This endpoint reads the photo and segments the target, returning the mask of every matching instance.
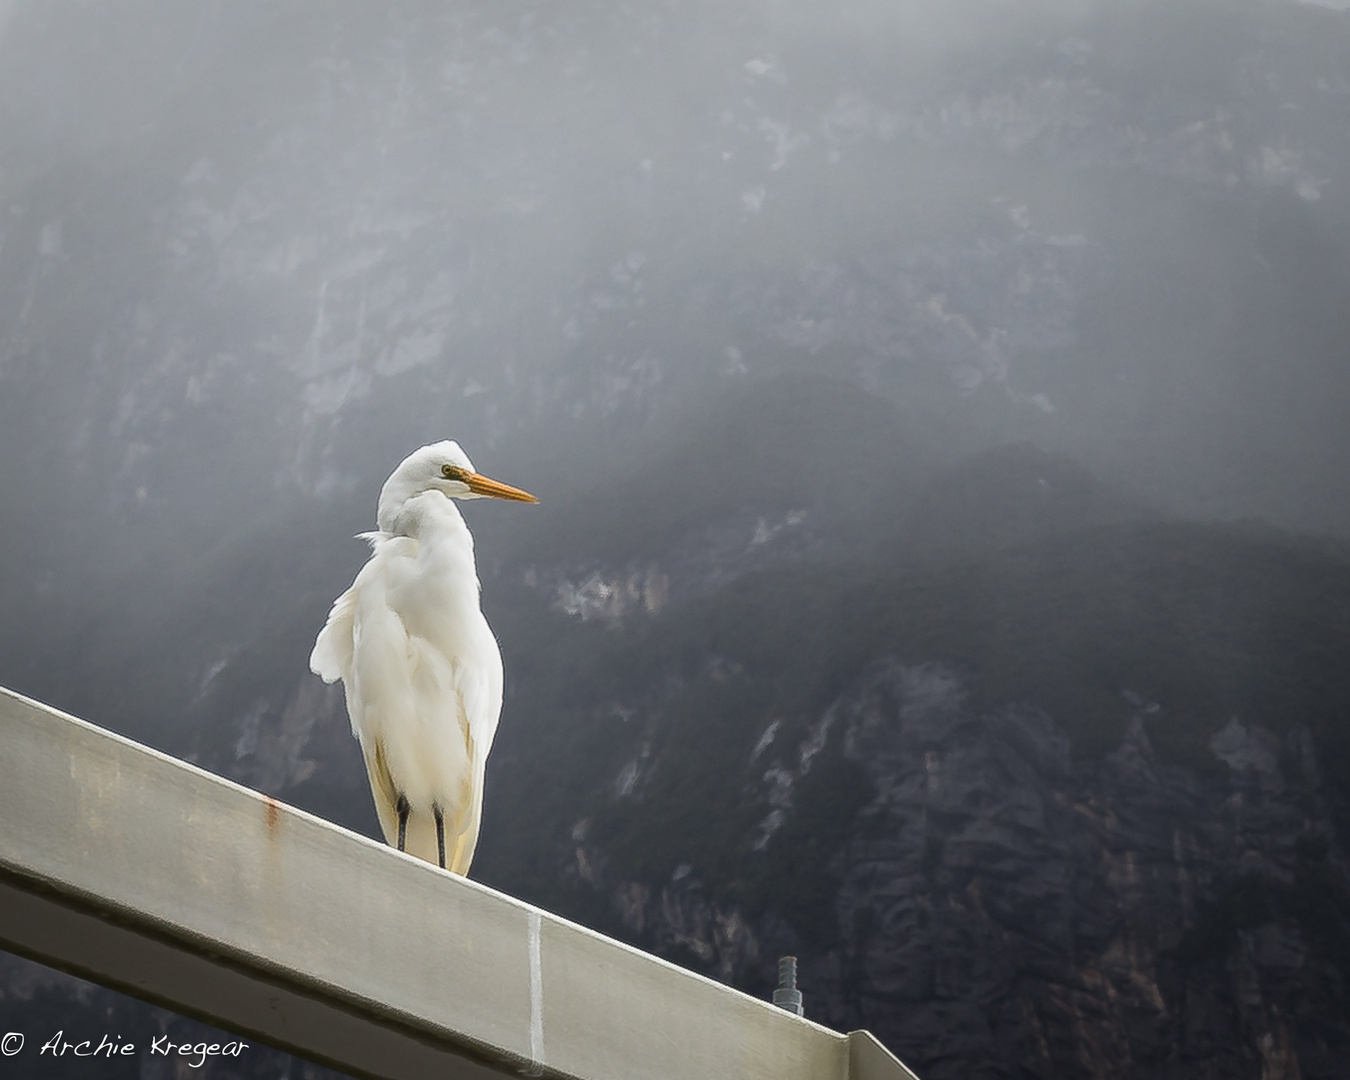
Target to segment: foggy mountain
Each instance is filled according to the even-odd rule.
[[[18,2],[0,8],[0,682],[372,835],[378,832],[340,697],[306,670],[314,633],[361,562],[381,480],[417,444],[455,437],[484,472],[538,494],[540,507],[469,506],[488,616],[503,645],[508,687],[474,877],[761,995],[782,952],[798,953],[811,1018],[874,1030],[923,1076],[1343,1076],[1350,1037],[1346,782],[1350,761],[1350,13],[1281,0],[865,2],[356,4]],[[187,1023],[9,960],[0,987],[5,1015],[69,1019],[114,1009],[128,1026]]]

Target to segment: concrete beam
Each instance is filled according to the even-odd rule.
[[[866,1032],[844,1036],[118,736],[0,687],[0,946],[356,1075],[391,1080],[433,1075],[468,1080],[523,1074],[598,1080],[702,1080],[713,1075],[766,1080],[914,1080],[913,1075]]]

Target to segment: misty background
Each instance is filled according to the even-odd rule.
[[[540,507],[470,504],[486,610],[504,651],[508,686],[473,877],[763,996],[780,953],[800,954],[808,1016],[837,1027],[869,1026],[923,1076],[1350,1076],[1350,906],[1344,834],[1350,815],[1350,11],[1287,0],[964,0],[403,3],[0,2],[0,682],[373,836],[379,834],[340,696],[307,672],[307,655],[330,604],[362,563],[380,483],[416,445],[454,437],[484,473],[537,494]],[[123,1009],[127,1026],[187,1023],[9,959],[0,969],[0,1005],[14,1017]]]

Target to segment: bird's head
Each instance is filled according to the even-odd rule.
[[[410,499],[430,491],[437,491],[451,498],[469,498],[491,497],[533,503],[538,501],[533,495],[479,474],[468,457],[455,441],[445,441],[421,447],[411,454],[397,467],[383,486],[380,496],[377,519],[381,531],[393,532],[395,522],[404,506]]]

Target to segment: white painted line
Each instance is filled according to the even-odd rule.
[[[541,1076],[543,1063],[542,973],[541,964],[541,918],[539,910],[530,910],[528,932],[530,975],[530,1050],[531,1066],[530,1075]]]

